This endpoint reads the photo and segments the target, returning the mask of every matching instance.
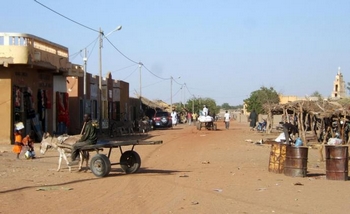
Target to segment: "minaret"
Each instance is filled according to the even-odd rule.
[[[337,75],[335,76],[335,80],[333,84],[333,89],[331,97],[334,98],[344,98],[348,95],[346,94],[345,81],[343,80],[343,76],[340,70],[341,70],[339,66]]]

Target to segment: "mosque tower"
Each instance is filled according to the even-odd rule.
[[[335,76],[335,80],[333,84],[333,89],[331,97],[334,98],[343,98],[347,97],[346,91],[345,82],[343,78],[343,76],[340,70],[340,68],[339,66],[337,75]]]

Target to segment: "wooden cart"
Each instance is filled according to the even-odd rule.
[[[141,165],[141,159],[138,153],[133,149],[137,145],[155,145],[162,144],[162,141],[141,141],[137,140],[129,141],[116,141],[100,140],[97,144],[93,145],[88,145],[81,148],[81,151],[92,151],[97,150],[95,151],[101,150],[107,148],[109,150],[107,155],[103,154],[97,154],[93,156],[90,162],[90,168],[94,175],[98,177],[103,177],[107,176],[110,172],[112,165],[120,165],[123,171],[128,174],[137,172]],[[111,153],[113,148],[119,148],[121,155],[119,163],[111,163],[110,159]],[[132,146],[131,150],[123,151],[122,148],[124,146]]]
[[[214,118],[210,116],[201,116],[198,118],[197,125],[197,129],[200,130],[201,130],[202,127],[204,127],[208,130],[217,130],[217,124],[215,122]]]
[[[217,125],[214,121],[210,122],[203,122],[197,121],[197,129],[200,130],[201,130],[202,127],[204,127],[208,130],[217,130]]]

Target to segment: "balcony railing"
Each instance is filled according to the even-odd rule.
[[[61,57],[68,58],[69,54],[68,53],[68,48],[41,38],[34,36],[34,35],[18,33],[0,33],[0,46],[24,46],[42,51],[60,56]]]

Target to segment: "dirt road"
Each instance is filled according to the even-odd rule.
[[[6,151],[0,154],[0,202],[0,213],[68,213],[145,213],[328,213],[348,213],[350,206],[348,195],[350,190],[350,181],[333,181],[325,179],[325,162],[317,162],[318,156],[317,150],[309,149],[308,162],[308,176],[304,178],[298,177],[291,177],[267,171],[270,153],[270,145],[259,145],[244,141],[250,138],[255,142],[263,138],[274,137],[250,131],[246,123],[232,122],[229,130],[224,130],[224,123],[219,121],[217,131],[203,130],[198,131],[195,127],[182,124],[170,130],[157,130],[150,132],[149,140],[163,140],[163,145],[141,146],[136,146],[135,150],[140,154],[142,162],[140,170],[135,174],[124,174],[118,166],[112,166],[112,170],[108,177],[102,178],[97,178],[90,172],[78,172],[76,166],[70,174],[65,164],[61,172],[56,172],[58,156],[57,151],[52,150],[44,155],[39,154],[39,144],[35,145],[38,158],[31,160],[16,160],[14,154],[10,152],[12,146],[0,146],[0,150]],[[119,151],[115,150],[111,157],[112,162],[118,162],[120,156]]]

